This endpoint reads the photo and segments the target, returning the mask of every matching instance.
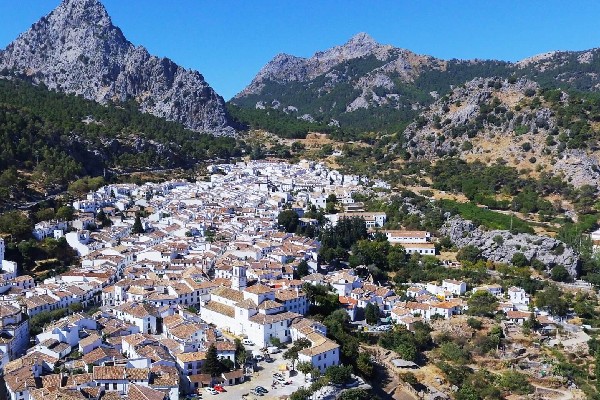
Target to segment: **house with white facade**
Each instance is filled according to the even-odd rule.
[[[452,279],[444,279],[442,282],[442,288],[450,292],[454,295],[457,296],[461,296],[466,292],[467,288],[467,286],[465,282]]]
[[[115,316],[122,321],[133,324],[139,328],[142,333],[157,334],[157,319],[158,313],[156,307],[147,303],[130,303],[128,302],[114,308]]]

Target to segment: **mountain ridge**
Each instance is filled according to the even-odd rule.
[[[417,54],[409,50],[381,44],[366,34],[360,32],[343,45],[319,52],[308,58],[279,54],[263,67],[248,86],[235,96],[231,101],[235,105],[248,108],[277,108],[304,119],[334,124],[339,122],[345,128],[356,126],[362,131],[383,130],[400,130],[436,99],[450,92],[452,88],[479,77],[526,78],[532,80],[545,87],[595,91],[600,89],[600,76],[596,72],[600,67],[600,49],[577,51],[558,51],[540,54],[515,62],[476,59],[466,60],[453,59],[445,60],[426,55]]]
[[[48,88],[78,95],[101,103],[135,101],[139,103],[140,110],[179,123],[192,130],[227,136],[235,136],[235,131],[230,125],[230,119],[225,107],[225,102],[208,84],[200,72],[182,68],[169,59],[153,56],[142,46],[135,46],[126,38],[121,29],[113,25],[111,17],[99,0],[63,0],[58,7],[35,23],[0,52],[0,70],[5,75],[13,73],[24,75],[35,83],[44,83]]]

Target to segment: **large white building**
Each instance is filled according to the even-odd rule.
[[[403,246],[408,254],[418,253],[424,255],[436,255],[435,245],[431,241],[431,233],[424,231],[387,230],[385,230],[384,233],[391,244],[398,244]]]
[[[348,213],[329,214],[325,216],[330,222],[332,226],[336,226],[338,222],[342,219],[347,218],[351,218],[356,217],[364,219],[367,228],[382,228],[386,221],[386,213],[382,212],[350,212]]]

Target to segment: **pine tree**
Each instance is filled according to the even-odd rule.
[[[246,360],[247,356],[247,352],[244,345],[242,344],[241,340],[237,339],[235,339],[236,350],[235,351],[235,359],[238,366],[243,366]]]
[[[140,234],[145,232],[145,231],[142,224],[140,215],[138,214],[137,213],[136,218],[132,229],[132,233],[135,234]]]
[[[210,374],[212,378],[213,377],[217,376],[221,373],[222,368],[221,364],[218,358],[217,350],[213,343],[209,348],[206,354],[206,358],[202,367],[202,372],[206,374]]]

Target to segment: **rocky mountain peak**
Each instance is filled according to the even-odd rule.
[[[112,26],[112,21],[106,9],[100,1],[96,0],[65,0],[49,15],[50,19],[58,20],[58,17],[64,17],[73,24],[78,24],[82,23],[106,26],[104,27]]]
[[[363,49],[368,51],[373,49],[379,45],[372,36],[364,32],[360,32],[352,37],[347,43],[341,46],[347,48],[358,48]]]
[[[208,132],[219,135],[233,135],[234,131],[229,125],[224,100],[205,82],[201,73],[184,69],[168,59],[155,57],[149,54],[145,48],[135,46],[128,41],[118,27],[114,26],[106,9],[99,0],[64,0],[61,4],[48,15],[42,18],[0,53],[0,69],[28,76],[35,83],[43,83],[51,89],[79,95],[99,102],[137,100],[142,111],[173,121],[179,122],[192,130]]]

